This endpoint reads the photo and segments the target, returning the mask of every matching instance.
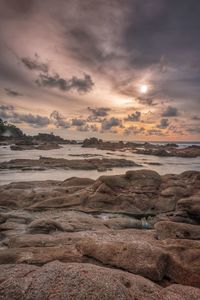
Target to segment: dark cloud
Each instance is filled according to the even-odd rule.
[[[57,111],[53,111],[50,116],[51,123],[53,123],[56,127],[61,128],[70,128],[71,126],[70,122],[65,118]]]
[[[138,103],[139,103],[143,105],[154,106],[158,104],[156,103],[154,98],[150,96],[140,96],[135,99]]]
[[[92,114],[93,116],[100,117],[104,117],[108,115],[109,111],[111,111],[111,109],[109,108],[104,107],[94,108],[88,107],[88,109]]]
[[[122,121],[120,119],[113,117],[109,119],[104,119],[101,124],[101,127],[102,131],[106,131],[112,129],[114,127],[122,127]]]
[[[85,123],[85,124],[80,126],[76,126],[76,130],[79,131],[84,132],[93,131],[91,132],[96,132],[98,131],[98,127],[96,125]]]
[[[138,0],[130,2],[129,11],[129,24],[125,32],[123,41],[127,50],[132,56],[132,64],[135,65],[144,66],[144,58],[147,66],[153,64],[164,54],[171,60],[180,62],[181,60],[185,59],[183,53],[187,54],[192,52],[195,54],[200,47],[200,43],[198,37],[198,29],[200,25],[199,13],[200,7],[199,1],[193,0],[190,1],[186,0],[157,0],[153,1],[145,0],[143,1]]]
[[[86,122],[81,128],[86,131],[89,123],[107,123],[103,118],[108,118],[109,112],[102,109],[110,95],[113,100],[108,104],[117,105],[117,99],[134,99],[137,105],[135,110],[141,110],[140,106],[158,108],[153,110],[154,117],[147,119],[142,115],[145,122],[151,122],[159,134],[159,130],[155,124],[162,114],[163,119],[173,117],[181,112],[184,117],[194,123],[198,122],[199,118],[190,118],[199,112],[200,78],[200,64],[199,60],[200,42],[199,36],[200,20],[199,16],[200,2],[196,0],[122,0],[111,1],[71,0],[66,1],[62,0],[1,0],[0,5],[0,33],[1,37],[0,46],[0,83],[2,87],[11,87],[15,89],[6,92],[12,97],[17,97],[18,91],[24,91],[26,98],[20,100],[20,106],[32,109],[34,105],[40,103],[43,109],[47,106],[46,112],[51,107],[74,114],[76,109],[83,112],[88,105],[101,108],[89,110],[88,117],[83,116]],[[58,127],[71,126],[71,120],[58,116],[54,120]],[[81,97],[75,93],[62,94],[58,91],[77,91],[82,94],[88,92],[94,88],[93,98]],[[151,87],[146,94],[141,94],[138,85],[143,82]],[[132,111],[122,109],[122,120]],[[11,110],[0,110],[7,116],[11,114]],[[158,126],[165,127],[166,123],[162,121]],[[79,74],[84,71],[88,74],[83,77]],[[38,89],[37,85],[45,87],[50,89]],[[164,110],[168,103],[172,108]],[[95,77],[95,87],[92,81]]]
[[[36,127],[42,127],[47,126],[50,122],[49,118],[44,116],[38,115],[28,114],[18,113],[12,105],[1,105],[0,108],[0,118],[4,119],[13,123],[25,123],[31,126]]]
[[[23,57],[22,56],[21,61],[29,70],[33,70],[40,71],[46,73],[48,72],[49,68],[47,63],[43,63],[39,61],[39,56],[36,54],[35,53],[35,58],[33,59],[27,57]]]
[[[50,122],[48,117],[38,115],[28,114],[18,114],[14,117],[16,118],[12,121],[16,120],[14,121],[17,122],[23,122],[28,124],[32,126],[41,127],[47,126]]]
[[[22,14],[26,14],[31,12],[33,8],[34,4],[34,0],[28,0],[30,1],[24,0],[8,0],[10,1],[5,0],[1,0],[0,7],[5,12],[9,15],[9,13],[17,14],[21,15]]]
[[[156,128],[165,129],[169,126],[169,120],[166,118],[164,118],[160,120],[160,124],[156,126],[158,127]]]
[[[9,88],[5,88],[4,90],[5,90],[7,95],[13,97],[23,96],[24,95],[16,91]]]
[[[82,126],[86,124],[86,121],[82,119],[81,119],[76,118],[72,119],[72,126],[79,126],[77,127]]]
[[[83,79],[75,77],[75,76],[68,80],[65,79],[61,77],[57,74],[53,75],[45,74],[40,74],[38,80],[37,78],[36,83],[40,86],[53,88],[57,88],[61,90],[61,91],[65,91],[76,90],[81,93],[85,93],[90,92],[94,84],[92,80],[90,75],[85,74]]]
[[[134,122],[139,122],[141,117],[141,112],[139,111],[135,111],[137,112],[130,114],[132,115],[128,115],[128,117],[124,119],[125,121]]]
[[[163,111],[162,116],[165,117],[174,117],[178,115],[178,111],[176,107],[169,106],[166,108],[167,109]]]
[[[98,37],[98,36],[91,32],[92,31],[87,28],[86,30],[84,27],[80,28],[76,27],[71,29],[68,33],[71,42],[70,47],[73,56],[74,56],[83,62],[94,66],[96,64],[102,63],[108,59],[110,55],[106,55],[102,50],[100,45],[100,41]]]

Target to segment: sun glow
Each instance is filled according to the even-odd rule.
[[[146,94],[147,93],[149,88],[148,87],[146,84],[142,84],[139,89],[142,94]]]

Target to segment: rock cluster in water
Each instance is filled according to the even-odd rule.
[[[200,179],[200,172],[191,171],[176,175],[167,175],[161,176],[156,172],[148,170],[127,171],[124,175],[112,176],[102,176],[95,181],[91,179],[74,177],[63,181],[47,181],[12,183],[0,187],[0,299],[89,299],[121,300],[125,299],[182,300],[200,299]]]
[[[85,139],[83,142],[82,147],[89,148],[97,148],[97,149],[113,151],[120,150],[122,151],[127,150],[132,151],[137,154],[150,155],[152,155],[164,157],[174,157],[172,156],[179,157],[192,158],[200,156],[200,146],[196,145],[192,145],[187,147],[179,148],[177,144],[173,143],[164,144],[158,145],[160,144],[153,144],[146,142],[144,143],[126,142],[121,141],[117,142],[104,141],[100,139],[94,138],[88,138],[90,139]]]
[[[16,159],[0,163],[0,169],[19,169],[23,171],[35,170],[40,171],[48,169],[52,169],[59,168],[65,169],[86,170],[96,170],[100,172],[117,167],[136,167],[140,166],[131,160],[110,158],[100,158],[78,159],[70,159],[70,160],[62,158],[58,158],[44,157],[42,156],[38,159]]]

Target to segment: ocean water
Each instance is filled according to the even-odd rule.
[[[94,156],[94,158],[122,158],[132,160],[136,163],[143,165],[140,167],[116,168],[104,172],[99,172],[95,170],[73,170],[51,169],[43,171],[32,171],[10,170],[0,170],[0,185],[7,184],[11,182],[24,181],[57,180],[64,180],[73,176],[80,177],[85,177],[95,179],[102,175],[108,175],[123,174],[128,170],[147,169],[156,170],[160,175],[172,173],[177,174],[189,170],[193,170],[200,171],[200,158],[191,158],[169,157],[161,157],[146,155],[142,155],[133,153],[128,150],[124,151],[116,151],[100,150],[92,148],[83,148],[79,145],[65,145],[61,148],[52,150],[36,150],[16,151],[10,150],[10,146],[0,146],[0,162],[7,161],[14,159],[37,159],[41,156],[71,159],[84,159],[80,156],[70,156],[73,155],[89,154]],[[147,163],[158,163],[162,165],[150,165]]]

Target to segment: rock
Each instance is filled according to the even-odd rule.
[[[168,263],[166,271],[166,276],[173,282],[185,285],[188,285],[196,287],[200,287],[200,241],[195,241],[183,239],[164,239],[160,245],[165,251],[169,257]]]
[[[146,170],[138,170],[136,171],[127,171],[125,177],[131,180],[136,180],[143,179],[141,180],[150,179],[160,181],[161,181],[161,177],[156,171]]]
[[[102,286],[98,287],[101,281],[106,284],[101,277],[101,271],[106,266],[106,272],[119,272],[133,277],[136,283],[137,274],[160,284],[156,290],[150,294],[132,294],[130,284],[126,282],[125,299],[149,299],[153,300],[173,297],[177,299],[187,298],[189,294],[181,285],[189,285],[192,297],[198,295],[197,289],[191,287],[200,287],[200,261],[199,218],[200,172],[192,171],[183,173],[178,175],[172,174],[161,176],[156,172],[148,170],[130,170],[123,175],[103,176],[96,180],[72,177],[64,181],[52,181],[18,182],[0,186],[0,251],[0,272],[5,264],[28,264],[42,266],[50,262],[54,262],[56,267],[62,262],[66,263],[64,269],[72,263],[78,265],[76,269],[77,273],[90,262],[92,268],[97,268],[99,273],[95,272],[93,286],[98,289],[96,293],[101,296]],[[40,288],[36,274],[32,280],[35,269],[31,269],[29,274],[19,269],[19,277],[16,270],[5,280],[10,268],[5,265],[5,270],[0,273],[0,283],[6,283],[6,287],[3,291],[14,297],[19,295],[19,299],[25,299],[30,291],[31,298],[34,288],[38,292]],[[55,299],[55,290],[61,286],[62,293],[58,295],[58,299],[66,299],[65,290],[80,298],[79,289],[72,288],[67,290],[65,279],[70,273],[62,270],[57,273],[58,277],[54,280],[54,268],[49,271],[45,267],[36,267],[38,272],[42,272],[47,288],[47,299]],[[83,293],[86,293],[87,287],[91,280],[94,269],[90,273],[89,269],[84,269],[84,277],[77,284],[84,287]],[[119,292],[120,281],[115,278],[107,291],[108,296]],[[162,287],[177,283],[177,290]],[[42,158],[41,161],[48,165],[49,158]],[[21,293],[20,280],[23,281],[23,298]],[[0,285],[0,299],[4,299],[5,294],[1,294]],[[80,275],[73,274],[73,281]],[[33,299],[37,299],[37,295],[33,294]],[[12,284],[14,278],[19,281],[14,281],[14,288]],[[22,273],[23,280],[19,279]],[[134,292],[138,290],[135,285]]]
[[[47,143],[35,144],[31,143],[29,144],[22,144],[12,145],[11,144],[10,149],[16,151],[35,150],[48,150],[59,149],[63,147],[56,143]]]
[[[25,247],[17,248],[1,249],[0,254],[0,264],[19,264],[24,263],[36,265],[42,265],[55,260],[58,260],[62,262],[83,262],[84,260],[82,256],[77,250],[74,246],[69,245],[65,245],[64,247],[57,245],[59,246],[41,247]]]
[[[82,252],[85,256],[93,258],[98,261],[99,261],[105,265],[113,266],[127,271],[132,273],[137,274],[155,281],[161,281],[165,274],[165,270],[167,265],[167,261],[168,257],[160,248],[154,247],[148,243],[142,241],[132,242],[104,242],[98,243],[88,239],[84,242],[82,242],[79,246]]]
[[[137,219],[125,217],[118,217],[114,218],[104,221],[104,224],[108,227],[112,229],[120,229],[133,228],[137,228],[144,229],[144,225],[142,221]],[[148,228],[151,228],[150,224],[147,224]]]
[[[184,197],[188,196],[192,193],[191,192],[187,187],[173,186],[171,187],[169,187],[161,191],[161,196],[168,197],[173,196]]]
[[[173,284],[168,287],[165,288],[160,291],[155,293],[152,300],[154,299],[157,300],[199,300],[200,298],[200,289],[188,286],[178,285],[180,284]]]
[[[91,300],[99,299],[106,300],[120,300],[143,299],[150,299],[153,294],[158,293],[161,289],[159,286],[144,278],[124,272],[96,266],[88,264],[79,264],[75,263],[71,264],[65,264],[56,261],[45,265],[41,268],[36,267],[31,269],[30,266],[22,265],[20,274],[16,274],[16,266],[9,267],[8,277],[4,279],[0,285],[0,299],[7,300],[19,300],[17,299],[32,300],[36,299],[39,300],[50,299],[61,300],[67,299],[82,300],[86,299]]]
[[[155,224],[155,227],[158,239],[165,239],[169,238],[174,239],[185,239],[200,240],[200,227],[196,225],[187,224],[181,223],[172,222],[168,221],[163,221]]]
[[[181,210],[182,211],[187,212],[188,215],[197,220],[200,221],[200,195],[194,195],[194,196],[183,199],[180,199],[177,203],[177,210]]]
[[[74,160],[69,160],[60,158],[40,157],[40,160],[34,159],[17,159],[6,162],[0,163],[0,169],[14,169],[33,170],[35,169],[40,170],[56,168],[68,169],[83,170],[103,170],[101,169],[107,170],[111,168],[118,167],[133,167],[140,166],[130,160],[122,159],[112,159],[104,158],[100,159],[98,158]]]
[[[49,219],[38,219],[40,220],[35,220],[28,225],[28,229],[29,233],[35,234],[36,233],[49,233],[53,232],[57,230],[62,231],[64,230],[62,226],[59,222]]]
[[[82,188],[82,186],[88,186],[94,183],[95,181],[93,179],[87,178],[82,178],[73,177],[69,178],[63,181],[60,185],[67,187],[77,186]]]
[[[189,194],[198,193],[199,187],[199,179],[195,172],[182,177],[175,175],[172,177],[161,176],[156,172],[148,170],[137,170],[135,171],[129,171],[124,175],[102,176],[95,181],[87,178],[70,178],[64,181],[52,181],[21,183],[13,183],[9,185],[0,187],[0,195],[1,193],[0,205],[9,208],[25,208],[31,210],[37,210],[61,208],[67,210],[78,210],[88,212],[105,212],[124,213],[129,214],[135,217],[152,216],[165,212],[174,211],[177,203],[184,196]],[[187,188],[181,187],[186,185]]]

